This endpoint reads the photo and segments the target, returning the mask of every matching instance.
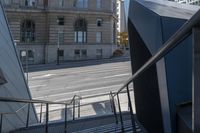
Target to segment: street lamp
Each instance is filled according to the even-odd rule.
[[[57,49],[57,65],[59,65],[60,64],[59,59],[59,53],[60,41],[60,36],[58,31],[58,36]]]
[[[22,60],[25,56],[26,60],[26,75],[27,85],[28,83],[28,52],[26,47],[26,50],[21,52],[20,55],[22,58]],[[15,47],[17,48],[17,43],[21,42],[18,40],[14,40]]]

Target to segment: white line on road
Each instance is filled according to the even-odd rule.
[[[109,76],[103,77],[104,78],[108,78],[119,77],[123,76],[132,75],[129,73],[124,73],[126,74],[121,74]]]
[[[42,87],[48,86],[45,84],[41,84],[43,85],[39,85],[29,86],[29,88],[33,88]]]
[[[117,85],[113,85],[104,87],[100,87],[92,89],[85,90],[79,91],[68,92],[66,93],[56,94],[45,96],[39,97],[35,97],[35,99],[39,99],[43,98],[52,97],[64,95],[70,94],[74,94],[86,92],[98,90],[107,89],[105,88],[117,87],[115,88],[120,87],[124,84],[119,84]]]
[[[33,77],[30,78],[34,79],[37,79],[50,77],[55,75],[57,74],[46,74],[44,75],[37,76]]]

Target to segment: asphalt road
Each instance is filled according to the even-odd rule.
[[[106,93],[114,90],[118,90],[123,84],[131,75],[131,66],[130,61],[113,61],[110,63],[107,61],[102,61],[95,62],[97,61],[82,62],[69,63],[62,66],[58,69],[50,69],[51,67],[46,66],[39,71],[31,72],[29,74],[29,84],[30,90],[34,99],[38,99],[54,101],[64,101],[70,98],[75,94],[82,96],[88,96],[96,94]]]

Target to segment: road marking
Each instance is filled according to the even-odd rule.
[[[49,95],[47,96],[35,97],[35,99],[39,99],[43,98],[52,97],[64,95],[73,94],[79,94],[80,93],[92,91],[106,89],[106,88],[117,87],[115,88],[120,87],[124,84],[119,84],[117,85],[113,85],[104,87],[100,87],[86,90],[76,91],[64,93],[58,94]]]
[[[104,78],[109,78],[118,77],[130,75],[130,73],[126,73],[124,74],[112,75],[113,76],[101,77]]]
[[[35,79],[45,78],[57,75],[55,74],[44,74],[46,75],[42,75],[33,77],[30,78]]]
[[[33,88],[42,87],[48,86],[45,84],[41,84],[43,85],[39,85],[29,86],[29,88]]]

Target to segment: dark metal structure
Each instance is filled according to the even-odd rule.
[[[192,108],[190,105],[189,109],[184,107],[180,109],[180,105],[185,105],[186,102],[190,104],[193,98],[193,104],[195,104],[195,98],[194,92],[192,96],[192,89],[193,93],[196,87],[193,87],[192,80],[197,78],[192,73],[194,61],[192,47],[193,49],[193,44],[197,43],[196,39],[192,38],[192,29],[194,29],[200,21],[200,12],[197,12],[199,8],[191,5],[190,7],[176,4],[171,2],[144,0],[131,0],[130,3],[128,24],[132,63],[133,77],[128,82],[128,83],[134,80],[134,87],[136,106],[136,110],[137,118],[149,133],[174,133],[178,132],[183,133],[195,131],[196,122],[193,119],[193,130],[191,125],[192,117]],[[182,116],[178,110],[178,108],[182,111]],[[193,105],[193,112],[196,109]],[[196,133],[200,131],[196,128]],[[197,115],[193,114],[194,119]]]

